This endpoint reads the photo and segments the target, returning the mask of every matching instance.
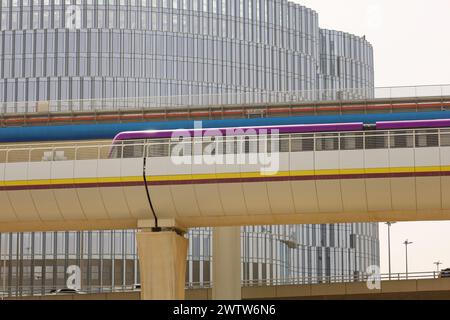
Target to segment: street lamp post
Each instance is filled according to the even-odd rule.
[[[4,297],[6,293],[6,275],[7,277],[6,269],[6,265],[7,251],[10,251],[6,248],[9,248],[9,238],[7,238],[8,240],[5,246],[5,250],[2,251],[2,258],[3,262],[2,275],[3,287],[2,296],[2,300],[4,300]],[[11,267],[9,263],[8,269]]]
[[[2,256],[3,262],[2,275],[3,287],[2,296],[2,300],[4,300],[4,296],[6,291],[6,255],[7,254],[3,253],[3,258]]]
[[[390,239],[390,229],[391,225],[395,223],[396,222],[388,222],[384,223],[388,226],[388,255],[389,273],[389,280],[391,280],[391,256]]]
[[[264,233],[269,234],[272,238],[277,240],[284,244],[287,248],[287,263],[288,281],[294,281],[296,280],[292,278],[292,272],[291,257],[290,250],[293,249],[297,249],[301,246],[300,245],[293,235],[293,232],[290,233],[289,239],[284,239],[281,235],[277,235],[273,234],[271,230],[266,230],[263,226],[262,231]],[[270,252],[271,256],[272,254],[272,249]]]
[[[436,265],[438,274],[439,274],[440,271],[439,266],[443,263],[439,261],[432,263]]]
[[[408,239],[407,239],[402,243],[405,245],[405,249],[406,265],[406,279],[408,279],[408,245],[412,244],[413,242],[408,241]]]
[[[2,299],[3,301],[5,296],[6,290],[6,260],[7,254],[6,252],[8,247],[10,246],[5,246],[5,250],[3,250],[2,255],[3,264],[2,273],[3,288],[2,295]],[[8,245],[9,243],[9,238],[8,240]]]

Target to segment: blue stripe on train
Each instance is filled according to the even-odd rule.
[[[183,120],[181,121],[149,122],[115,123],[111,124],[82,124],[76,125],[42,126],[12,127],[0,128],[0,142],[5,143],[20,142],[58,141],[73,140],[111,139],[117,134],[124,131],[152,130],[188,129],[194,128],[194,121],[190,120]],[[366,124],[372,124],[378,121],[413,120],[444,119],[450,119],[450,111],[437,111],[435,112],[393,113],[379,114],[363,114],[341,115],[311,116],[305,116],[270,118],[238,119],[210,120],[203,120],[201,125],[205,128],[254,126],[275,125],[304,124],[329,123],[358,122],[363,122]]]

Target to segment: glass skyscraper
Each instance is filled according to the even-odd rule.
[[[337,31],[320,29],[317,12],[287,0],[0,0],[0,103],[6,103],[8,112],[34,111],[38,101],[68,100],[255,92],[331,90],[336,93],[355,88],[370,91],[374,85],[372,46],[364,38]],[[258,281],[296,277],[315,279],[328,276],[353,276],[364,272],[368,265],[379,265],[378,224],[355,224],[248,227],[242,229],[242,274],[244,280]],[[80,265],[84,275],[83,286],[92,287],[139,283],[134,231],[116,231],[3,234],[0,238],[0,270],[7,287],[40,289],[65,285],[67,265]],[[190,232],[189,265],[186,280],[193,285],[206,285],[211,279],[211,230],[195,229]]]

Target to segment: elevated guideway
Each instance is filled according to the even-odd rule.
[[[362,122],[366,124],[374,124],[379,121],[425,120],[436,119],[450,119],[450,111],[424,111],[420,112],[383,113],[365,114],[326,115],[314,116],[297,116],[252,118],[240,117],[233,119],[210,120],[187,120],[142,122],[136,121],[109,123],[94,123],[72,124],[45,126],[27,126],[23,127],[19,126],[0,128],[0,144],[10,144],[19,143],[24,145],[42,142],[56,143],[69,142],[78,145],[82,142],[92,144],[99,140],[112,140],[118,133],[126,131],[163,130],[186,129],[192,129],[200,121],[203,128],[218,128],[259,126],[278,125],[291,125],[302,124]]]
[[[139,103],[143,108],[135,108],[134,101],[125,100],[119,104],[117,108],[96,108],[102,101],[96,101],[91,103],[83,102],[87,105],[82,108],[74,108],[72,104],[67,108],[53,108],[58,111],[23,113],[3,113],[0,119],[0,126],[5,127],[47,125],[45,126],[91,123],[149,122],[187,120],[225,119],[271,117],[296,116],[309,116],[384,113],[441,111],[450,109],[450,91],[448,96],[426,97],[383,98],[358,100],[306,101],[299,101],[281,102],[216,105],[175,106],[177,105],[163,107],[157,106],[148,106],[144,103]]]
[[[0,142],[27,142],[96,139],[110,139],[116,134],[122,131],[156,129],[154,130],[189,128],[194,120],[202,120],[205,127],[209,126],[213,127],[242,126],[241,122],[247,125],[267,125],[265,118],[276,118],[279,124],[299,123],[354,122],[355,116],[359,116],[361,121],[369,122],[388,120],[412,119],[449,118],[450,96],[450,85],[398,87],[367,89],[354,89],[338,92],[331,90],[292,92],[254,92],[193,96],[147,97],[141,98],[26,102],[0,103]]]
[[[450,84],[437,85],[409,86],[346,89],[341,91],[334,89],[291,91],[273,91],[263,92],[259,91],[249,92],[191,95],[120,98],[99,98],[88,100],[64,100],[44,101],[0,102],[0,112],[4,117],[1,124],[26,123],[28,118],[36,119],[37,112],[42,115],[49,114],[68,116],[74,116],[68,120],[73,122],[76,116],[89,112],[93,115],[109,112],[117,114],[118,118],[113,117],[95,118],[95,120],[108,121],[134,119],[130,114],[139,113],[154,112],[155,119],[159,116],[158,112],[177,117],[177,112],[185,119],[191,116],[232,116],[252,113],[255,108],[257,113],[266,111],[270,114],[299,112],[305,114],[317,114],[325,112],[343,113],[352,112],[368,113],[378,110],[393,112],[404,109],[419,111],[423,108],[433,108],[437,106],[436,102],[448,103],[450,95]],[[93,118],[81,118],[80,121],[87,120],[93,120]],[[55,118],[53,122],[60,122],[64,120]],[[119,118],[128,113],[130,117]]]
[[[285,224],[441,220],[450,220],[450,200],[446,195],[450,190],[450,132],[445,128],[431,133],[424,131],[398,132],[384,131],[375,135],[371,132],[333,133],[324,136],[316,134],[307,138],[290,135],[281,139],[279,152],[273,154],[272,163],[261,164],[229,163],[206,165],[193,156],[186,165],[183,157],[172,156],[169,152],[173,147],[170,143],[124,147],[127,157],[110,158],[111,145],[40,147],[15,148],[10,146],[0,150],[0,231],[77,230],[123,228],[136,228],[144,221],[175,221],[183,227],[256,225],[261,224]],[[276,172],[264,173],[270,165],[274,166]]]

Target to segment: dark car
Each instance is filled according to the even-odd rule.
[[[439,275],[440,278],[450,278],[450,268],[445,269],[441,270],[440,274]]]
[[[79,291],[79,290],[67,288],[63,288],[61,289],[54,289],[50,291],[50,294],[58,295],[59,294],[79,294],[83,293]]]
[[[134,284],[133,286],[133,290],[140,290],[141,288],[141,284]]]

